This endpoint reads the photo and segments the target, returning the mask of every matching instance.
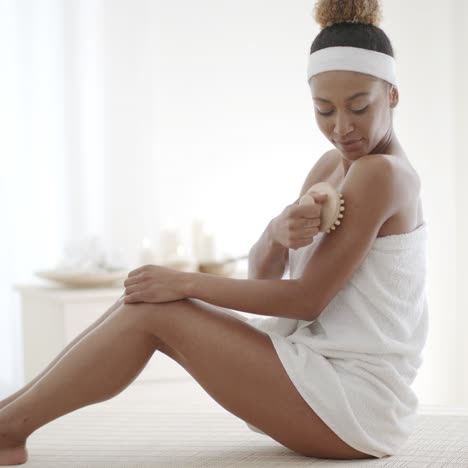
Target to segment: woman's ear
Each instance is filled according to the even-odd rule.
[[[389,95],[390,106],[392,109],[396,107],[399,101],[399,94],[398,89],[396,86],[392,85],[390,85],[390,97]]]

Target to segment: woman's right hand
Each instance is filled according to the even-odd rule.
[[[301,196],[292,204],[287,206],[280,215],[272,220],[272,234],[274,242],[278,243],[286,248],[297,249],[303,247],[312,243],[314,238],[319,232],[321,208],[321,204],[327,201],[328,195],[312,192],[308,194],[314,199],[315,204],[299,204]]]

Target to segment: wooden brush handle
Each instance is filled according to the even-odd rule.
[[[344,201],[342,198],[342,194],[337,191],[332,185],[326,182],[319,182],[308,189],[308,191],[300,198],[299,203],[300,205],[305,204],[314,204],[316,203],[311,194],[313,192],[323,194],[327,194],[328,196],[327,200],[321,204],[320,223],[319,231],[328,233],[336,229],[337,226],[341,224],[340,218],[343,218],[343,211],[345,210]]]

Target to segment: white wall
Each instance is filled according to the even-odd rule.
[[[305,78],[306,56],[314,27],[307,2],[292,7],[276,2],[220,2],[180,3],[117,0],[111,1],[65,3],[66,86],[65,106],[70,118],[66,121],[71,193],[70,198],[72,220],[69,231],[75,238],[99,232],[127,252],[129,261],[137,261],[137,252],[144,235],[157,240],[158,230],[165,222],[174,221],[188,234],[190,221],[196,215],[208,217],[217,235],[220,249],[233,254],[245,254],[270,219],[296,198],[307,171],[328,145],[316,128]],[[268,9],[268,23],[263,17]],[[245,225],[251,229],[237,229]]]
[[[8,184],[0,187],[16,197],[8,206],[8,225],[16,228],[4,231],[1,306],[4,360],[1,375],[13,382],[19,357],[11,358],[14,347],[6,345],[17,309],[7,284],[26,280],[33,272],[57,260],[64,240],[96,234],[125,253],[129,264],[137,265],[140,243],[146,235],[156,240],[159,228],[170,220],[182,226],[188,243],[189,225],[194,216],[206,216],[215,230],[220,250],[234,255],[246,253],[271,218],[296,199],[308,170],[329,145],[316,127],[306,73],[307,54],[318,29],[312,17],[313,1],[213,0],[167,2],[144,0],[83,0],[74,2],[21,0],[2,3],[0,31],[8,42],[6,84],[0,91],[15,89],[17,120],[4,116],[9,133],[0,154],[11,154]],[[462,322],[467,303],[462,293],[467,278],[463,266],[468,256],[462,241],[467,235],[467,224],[459,214],[467,197],[462,177],[466,164],[460,150],[467,121],[466,62],[460,41],[468,41],[454,25],[468,25],[467,6],[460,0],[445,2],[443,8],[434,0],[384,0],[384,27],[395,47],[400,88],[400,103],[395,115],[395,129],[422,180],[424,216],[429,226],[429,285],[430,333],[424,364],[415,385],[423,404],[466,404],[468,350],[464,346]],[[33,198],[22,198],[26,190],[33,194]],[[465,361],[456,361],[463,351]]]
[[[454,280],[456,287],[456,317],[453,323],[457,330],[457,347],[454,354],[449,358],[453,360],[456,374],[460,376],[461,384],[457,384],[457,401],[462,401],[468,406],[468,341],[465,336],[468,329],[468,298],[467,294],[468,274],[466,266],[468,261],[468,218],[464,215],[468,202],[466,179],[468,172],[468,153],[466,149],[466,141],[468,125],[468,92],[466,84],[468,80],[468,61],[467,57],[468,41],[468,3],[463,0],[455,0],[453,9],[451,13],[454,40],[452,57],[455,68],[451,86],[453,97],[453,125],[452,129],[454,150],[454,181],[456,224],[448,224],[450,232],[455,230],[456,240],[456,270]],[[448,204],[449,200],[445,199],[445,194],[441,194],[442,203]],[[444,308],[440,315],[444,321]],[[444,219],[444,208],[440,219]],[[447,343],[441,345],[446,348]]]
[[[96,38],[94,50],[89,47],[78,66],[90,76],[88,62],[96,65],[96,78],[102,91],[96,114],[104,116],[99,152],[91,145],[81,159],[106,168],[102,178],[90,181],[93,195],[98,184],[102,184],[102,199],[90,209],[84,223],[75,222],[74,232],[101,228],[107,236],[134,256],[144,234],[156,240],[159,227],[172,220],[188,233],[191,220],[196,214],[208,218],[216,232],[220,249],[236,254],[245,254],[261,233],[267,222],[297,197],[307,171],[328,145],[315,128],[309,93],[305,80],[306,53],[310,44],[312,23],[307,2],[300,2],[292,8],[280,1],[236,2],[131,2],[119,0],[80,7],[81,14],[69,15],[70,21],[76,18],[77,42],[87,49],[91,37]],[[81,85],[82,99],[94,91],[91,82],[88,90]],[[83,18],[86,14],[94,16],[91,28]],[[96,37],[95,26],[101,32]],[[92,115],[83,110],[82,116]],[[92,98],[89,104],[97,107]]]
[[[1,2],[0,7],[0,55],[2,62],[0,77],[0,127],[2,132],[0,147],[0,288],[0,381],[15,385],[20,376],[18,363],[20,358],[16,335],[18,331],[18,308],[17,297],[10,291],[14,282],[28,281],[34,269],[52,267],[55,259],[60,253],[68,218],[64,197],[67,192],[65,168],[63,124],[64,120],[63,99],[63,54],[61,0],[49,0],[42,2]]]

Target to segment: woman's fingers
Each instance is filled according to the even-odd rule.
[[[139,276],[135,275],[136,276],[129,277],[124,281],[124,285],[125,287],[130,286],[136,284],[141,281],[141,278]]]
[[[134,293],[125,297],[124,303],[145,302],[142,299],[140,294],[138,293]]]
[[[139,285],[132,285],[134,286],[130,286],[126,287],[125,292],[126,295],[133,294],[131,293],[137,292],[141,290],[141,286]]]
[[[314,229],[318,229],[320,226],[320,220],[317,221],[304,223],[304,225],[300,228],[297,230],[300,232],[304,232],[302,231],[306,230],[310,231]]]
[[[136,276],[137,275],[148,269],[151,265],[145,265],[129,272],[128,277]]]
[[[291,222],[291,228],[300,230],[306,228],[311,228],[320,226],[321,221],[320,217],[301,217],[296,219],[292,224]]]
[[[305,237],[318,234],[319,230],[319,229],[318,225],[317,227],[304,228],[297,233],[299,237]]]

